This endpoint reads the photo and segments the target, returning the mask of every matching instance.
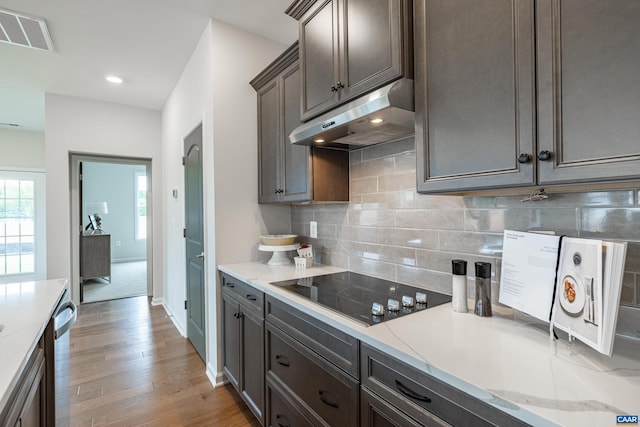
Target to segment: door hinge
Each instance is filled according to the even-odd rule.
[[[186,165],[186,159],[184,155],[182,158],[182,164],[183,166]]]
[[[187,232],[186,228],[183,228],[183,238],[186,238],[187,236]]]
[[[184,308],[186,311],[187,307],[187,300],[185,300],[184,303]]]

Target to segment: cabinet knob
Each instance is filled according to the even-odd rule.
[[[545,149],[538,154],[538,159],[542,161],[547,161],[551,159],[551,153]]]
[[[330,88],[332,92],[334,92],[338,91],[338,87],[337,89],[335,85],[332,85]]]
[[[529,162],[530,158],[530,155],[525,153],[521,153],[518,158],[518,162],[522,164]]]
[[[338,90],[344,88],[344,86],[342,82],[338,81],[335,86],[337,91]]]

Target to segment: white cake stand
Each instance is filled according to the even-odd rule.
[[[292,263],[291,259],[288,257],[287,252],[297,250],[300,246],[299,242],[294,244],[288,245],[273,246],[275,245],[266,245],[260,244],[258,248],[261,251],[269,252],[273,252],[271,259],[266,263],[269,265],[288,265]]]

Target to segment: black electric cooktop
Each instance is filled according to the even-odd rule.
[[[451,301],[451,296],[444,294],[386,280],[372,277],[352,272],[339,272],[325,275],[275,282],[271,284],[304,297],[325,307],[345,315],[368,325],[373,325],[427,309]],[[396,300],[398,309],[392,308],[395,303],[391,301],[392,310],[389,309],[389,300]],[[379,314],[375,316],[372,311],[374,303],[380,304],[376,307]],[[406,303],[414,305],[403,305],[403,298]],[[426,298],[426,303],[419,302]]]

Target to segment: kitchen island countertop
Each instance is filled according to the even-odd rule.
[[[622,336],[616,336],[613,357],[605,356],[578,341],[550,340],[547,326],[505,308],[494,306],[494,316],[486,318],[476,316],[472,313],[453,313],[450,303],[369,327],[270,284],[271,282],[344,271],[336,267],[320,266],[299,270],[292,266],[269,266],[259,261],[218,266],[220,270],[317,318],[497,408],[533,425],[602,426],[616,426],[616,415],[640,415],[640,341]]]
[[[67,279],[51,280],[5,284],[0,284],[0,329],[4,329],[0,333],[0,412],[4,409],[9,397],[47,325],[67,285]]]

